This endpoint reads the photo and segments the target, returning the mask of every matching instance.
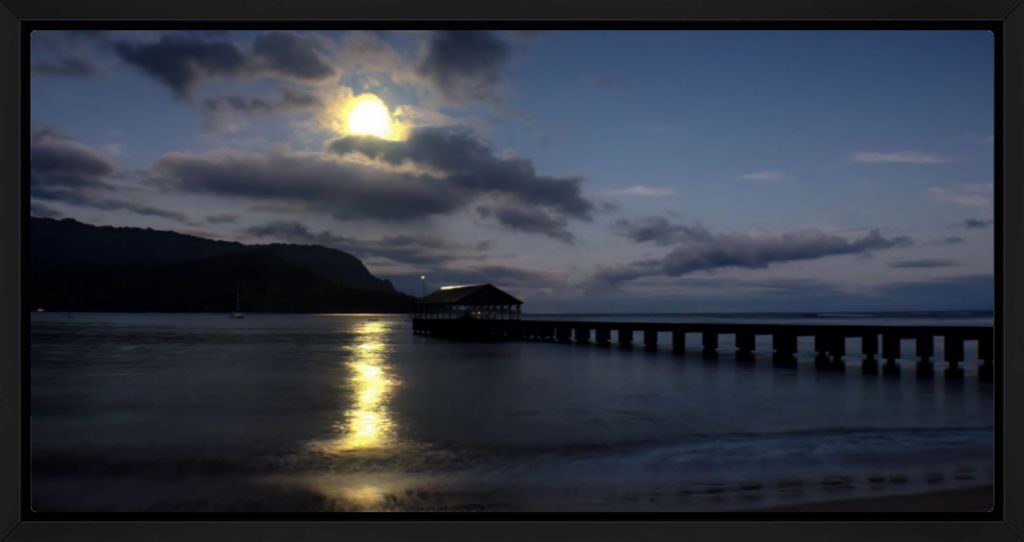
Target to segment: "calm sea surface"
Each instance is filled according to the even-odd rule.
[[[713,361],[701,359],[694,340],[686,355],[609,347],[530,343],[459,343],[413,335],[406,315],[250,315],[239,321],[220,314],[39,314],[31,322],[31,414],[32,506],[39,511],[412,511],[435,510],[563,511],[717,511],[991,484],[993,460],[993,385],[977,382],[975,346],[968,342],[965,381],[946,381],[939,369],[932,380],[915,379],[912,341],[905,342],[901,377],[862,376],[858,344],[849,342],[846,373],[815,370],[805,341],[797,368],[774,368],[768,360],[769,343],[758,340],[758,362],[740,364],[727,354]],[[991,325],[991,314],[852,315],[586,316],[595,320],[909,323]],[[720,350],[733,348],[723,335]]]

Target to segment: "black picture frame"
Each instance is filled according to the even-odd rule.
[[[125,0],[0,0],[0,173],[0,429],[0,539],[14,541],[41,540],[269,540],[273,539],[588,540],[707,540],[1024,540],[1024,425],[1017,419],[1024,396],[1004,391],[1024,388],[1024,336],[1021,310],[1024,306],[1022,246],[1024,119],[1024,0],[831,0],[826,2],[737,0],[706,2],[547,0],[459,0],[440,3],[411,0],[350,0],[342,3],[311,0],[179,0],[172,3]],[[29,202],[25,191],[28,121],[23,106],[28,87],[26,64],[27,34],[33,28],[71,26],[264,26],[274,23],[299,27],[365,25],[376,23],[430,27],[455,23],[495,26],[528,25],[613,27],[778,28],[987,28],[995,33],[997,114],[995,136],[995,194],[996,344],[996,398],[1002,402],[996,446],[1002,453],[995,470],[999,490],[995,511],[979,520],[940,520],[934,515],[892,517],[837,514],[806,516],[749,513],[736,522],[732,516],[700,516],[697,520],[676,521],[665,515],[617,517],[508,516],[451,516],[357,519],[296,520],[295,516],[234,517],[189,515],[179,522],[137,515],[114,521],[64,516],[56,520],[32,515],[27,508],[24,447],[27,437],[25,360],[28,314],[21,302],[27,255],[24,231]]]

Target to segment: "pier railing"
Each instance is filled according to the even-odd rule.
[[[768,323],[666,323],[529,320],[433,320],[415,318],[413,322],[413,333],[458,340],[517,340],[606,345],[611,345],[613,340],[621,346],[632,347],[638,333],[644,348],[658,350],[659,333],[669,333],[672,352],[683,354],[686,350],[687,335],[698,334],[702,355],[714,358],[719,352],[719,335],[734,335],[736,360],[754,361],[756,337],[770,336],[772,362],[778,365],[795,365],[799,338],[812,337],[816,367],[824,369],[844,369],[847,339],[859,340],[863,373],[871,374],[879,371],[879,360],[885,360],[880,370],[884,374],[899,374],[898,360],[902,358],[903,340],[912,340],[917,374],[924,377],[933,374],[934,342],[941,340],[946,378],[962,378],[964,373],[960,363],[964,361],[965,342],[975,341],[979,361],[978,376],[981,381],[991,381],[993,370],[993,328],[988,326],[775,324]]]

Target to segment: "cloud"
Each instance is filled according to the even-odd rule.
[[[964,238],[959,236],[950,236],[942,239],[942,244],[952,245],[953,244],[959,244],[964,242]]]
[[[425,54],[415,69],[417,74],[425,79],[447,100],[453,102],[477,101],[486,102],[497,102],[501,100],[505,83],[504,69],[510,57],[510,48],[492,33],[478,30],[435,31],[428,41]]]
[[[299,89],[285,87],[278,90],[280,95],[275,98],[268,98],[237,95],[218,95],[206,99],[202,106],[206,127],[213,130],[219,130],[228,127],[232,118],[239,116],[250,117],[285,114],[303,111],[320,111],[324,106],[322,99],[315,94]]]
[[[39,206],[37,199],[103,210],[124,210],[147,216],[157,216],[183,222],[188,220],[184,213],[163,209],[139,201],[124,199],[116,195],[117,189],[107,180],[116,173],[115,164],[96,150],[55,131],[49,130],[37,130],[32,137],[30,153],[31,197],[34,205]]]
[[[956,226],[961,227],[965,229],[985,229],[993,225],[993,220],[989,219],[988,220],[980,219],[967,219],[962,222],[956,224]]]
[[[36,30],[32,33],[33,47],[31,51],[32,60],[31,68],[34,73],[48,75],[88,78],[98,78],[106,75],[107,70],[91,56],[91,48],[97,43],[105,43],[107,34],[101,31]]]
[[[494,217],[503,226],[511,230],[545,235],[553,239],[570,244],[574,242],[574,236],[567,229],[568,221],[565,215],[540,208],[535,208],[514,204],[500,204],[496,205],[484,205],[477,207],[477,211],[482,218]]]
[[[383,73],[391,73],[405,71],[407,67],[398,52],[382,39],[380,33],[375,31],[363,31],[358,30],[345,32],[338,53],[341,64],[352,71],[359,71]]]
[[[567,229],[569,219],[590,220],[594,205],[581,194],[582,179],[539,175],[527,158],[497,155],[486,143],[462,129],[418,129],[406,141],[390,141],[357,135],[334,140],[326,153],[304,152],[276,149],[263,153],[229,150],[198,154],[170,152],[156,162],[150,172],[154,182],[166,190],[208,194],[297,204],[305,209],[328,213],[338,219],[375,219],[391,221],[409,221],[457,211],[477,202],[477,213],[515,231],[542,234],[566,242],[573,240]]]
[[[524,203],[549,207],[572,217],[585,219],[589,218],[594,205],[581,195],[582,179],[577,177],[555,177],[538,174],[530,159],[512,156],[498,156],[485,141],[476,137],[468,130],[460,128],[421,128],[412,131],[406,141],[391,141],[365,136],[351,136],[335,140],[328,148],[342,157],[357,154],[392,165],[413,164],[442,172],[451,184],[467,191],[507,195]]]
[[[215,213],[206,216],[205,219],[208,223],[215,224],[220,224],[233,223],[237,221],[240,215],[233,213]]]
[[[30,205],[30,214],[32,217],[55,218],[63,218],[64,214],[51,206],[45,204],[37,201],[32,201]]]
[[[971,207],[986,207],[991,208],[993,205],[993,185],[990,183],[976,183],[956,186],[940,187],[941,186],[930,187],[926,190],[926,194],[931,197],[949,203]]]
[[[33,192],[62,188],[109,187],[104,179],[115,172],[115,164],[96,150],[56,131],[43,129],[33,133],[31,141],[30,158],[30,168]]]
[[[273,31],[256,36],[251,50],[245,50],[229,40],[209,40],[194,34],[170,34],[153,43],[139,44],[122,40],[114,44],[115,51],[123,61],[138,67],[153,78],[171,88],[177,98],[188,99],[197,85],[206,79],[271,76],[307,82],[319,82],[337,75],[335,69],[325,62],[317,51],[317,40],[312,36],[300,36],[294,33]]]
[[[40,74],[69,76],[73,77],[94,78],[106,73],[99,64],[87,57],[67,54],[57,57],[40,60],[32,64],[32,71]]]
[[[857,152],[852,155],[851,160],[855,162],[868,163],[897,163],[920,164],[939,164],[949,162],[946,158],[934,154],[930,154],[916,151],[898,151],[894,152]]]
[[[643,260],[599,271],[593,276],[596,282],[612,285],[649,276],[679,276],[699,271],[711,271],[723,268],[761,269],[777,263],[816,259],[837,255],[860,254],[913,244],[907,237],[885,238],[876,229],[854,240],[812,229],[800,230],[781,233],[744,233],[714,234],[699,224],[684,226],[653,217],[636,227],[633,223],[620,221],[615,225],[618,232],[638,241],[642,240],[664,245],[671,243],[675,248],[662,258]]]
[[[145,216],[155,216],[185,223],[189,222],[188,215],[182,212],[169,210],[137,201],[119,198],[114,196],[99,194],[89,191],[61,190],[49,190],[38,193],[33,192],[33,198],[55,201],[65,204],[108,211],[126,211]]]
[[[392,167],[411,166],[433,172],[463,202],[480,197],[490,197],[492,201],[478,209],[482,216],[493,217],[508,228],[531,233],[540,233],[565,241],[572,240],[565,228],[569,219],[590,220],[595,205],[582,195],[582,179],[577,177],[556,177],[539,174],[530,160],[518,156],[499,155],[485,142],[465,128],[422,128],[413,130],[406,141],[391,141],[365,136],[350,136],[336,140],[329,145],[329,150],[343,157],[363,157]]]
[[[651,197],[665,196],[673,194],[673,190],[669,188],[659,188],[649,187],[642,185],[636,185],[627,188],[608,191],[606,194],[614,196],[628,196]]]
[[[951,260],[939,259],[918,259],[916,260],[901,260],[890,262],[888,267],[895,268],[932,268],[949,267],[959,265],[957,262]]]
[[[443,180],[415,174],[389,171],[338,159],[328,154],[274,149],[263,153],[229,150],[198,154],[175,152],[166,154],[153,165],[150,172],[156,184],[166,190],[298,204],[304,209],[324,212],[342,220],[367,218],[396,221],[409,221],[456,210],[467,203],[471,195],[459,192]]]
[[[360,240],[337,235],[327,231],[313,232],[303,223],[291,220],[277,220],[247,228],[244,233],[255,238],[271,238],[286,242],[321,245],[336,248],[350,253],[362,259],[370,257],[381,257],[404,264],[420,266],[438,266],[456,259],[482,259],[480,252],[490,247],[488,242],[469,243],[457,243],[432,235],[422,233],[384,236],[374,240]]]
[[[612,231],[635,242],[651,242],[658,245],[667,246],[686,239],[692,235],[697,235],[702,231],[700,226],[687,226],[673,222],[663,216],[650,216],[632,220],[624,219],[617,219],[612,226]]]
[[[739,176],[741,179],[758,181],[771,180],[778,180],[784,178],[784,172],[772,170],[765,170],[751,173],[743,174]]]
[[[290,88],[281,88],[278,99],[271,99],[233,95],[221,95],[209,98],[204,103],[203,108],[206,113],[222,113],[230,111],[251,114],[286,112],[297,110],[315,109],[323,105],[319,97],[311,93],[302,90]]]
[[[335,69],[323,60],[317,50],[316,40],[311,37],[288,32],[266,32],[256,37],[253,43],[250,64],[252,69],[259,72],[271,73],[300,80],[319,81],[336,76]]]

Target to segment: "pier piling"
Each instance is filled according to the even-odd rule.
[[[686,340],[686,335],[685,330],[679,329],[674,329],[672,332],[672,348],[674,353],[681,354],[685,352]]]
[[[718,338],[717,332],[707,331],[702,332],[702,352],[705,357],[713,357],[717,356]]]
[[[944,335],[943,344],[944,356],[948,365],[945,371],[946,378],[953,379],[963,379],[963,370],[958,364],[964,360],[964,342],[962,338],[951,334]]]
[[[644,343],[645,347],[649,350],[657,350],[657,330],[652,328],[644,329]]]
[[[632,345],[633,339],[633,332],[632,328],[628,327],[620,327],[618,330],[618,340],[621,346],[628,347]]]
[[[773,363],[780,365],[796,365],[797,339],[796,335],[785,333],[776,333],[772,335],[773,347]]]
[[[930,360],[934,353],[934,336],[930,335],[921,335],[916,338],[916,353],[918,360],[916,367],[918,376],[927,377],[933,375],[933,366]]]
[[[978,339],[977,344],[978,358],[983,361],[978,371],[979,379],[984,382],[993,382],[993,367],[992,363],[993,357],[993,340],[991,334],[986,337]]]
[[[820,369],[840,369],[844,367],[842,359],[845,349],[845,337],[834,333],[820,333],[815,335],[815,366]]]
[[[878,334],[866,334],[861,336],[861,352],[863,357],[862,364],[862,374],[877,374],[878,370],[878,362],[876,356],[878,352]]]
[[[659,332],[671,333],[671,350],[675,353],[685,352],[687,332],[701,334],[702,354],[709,359],[716,359],[720,334],[734,335],[735,339],[735,360],[752,361],[755,357],[757,336],[770,336],[773,365],[797,366],[800,337],[813,337],[815,366],[821,369],[845,370],[846,340],[860,341],[863,374],[877,374],[881,359],[885,359],[880,371],[886,375],[899,375],[903,341],[914,341],[917,375],[926,378],[933,375],[935,362],[946,361],[945,376],[947,380],[963,380],[964,371],[961,365],[965,360],[966,341],[976,342],[980,365],[977,372],[979,381],[992,382],[994,358],[993,328],[976,326],[821,325],[744,323],[698,323],[630,322],[494,319],[413,318],[412,331],[417,335],[460,340],[528,340],[566,343],[610,345],[613,329],[622,348],[632,347],[635,331],[642,331],[644,347],[648,350],[657,351]],[[934,343],[939,336],[943,341],[941,355],[936,357]]]
[[[900,337],[895,334],[889,333],[882,336],[882,354],[886,362],[883,367],[883,375],[897,376],[901,373],[897,361],[900,357],[901,351]]]
[[[754,361],[755,336],[751,333],[736,333],[735,338],[737,353],[737,359],[743,361]]]

